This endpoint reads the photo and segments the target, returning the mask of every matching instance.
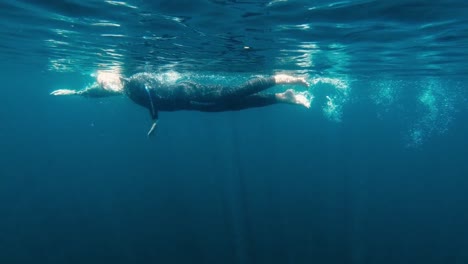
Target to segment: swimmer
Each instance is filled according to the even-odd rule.
[[[288,104],[299,105],[308,108],[310,107],[310,98],[306,94],[297,92],[291,89],[278,93],[264,93],[264,91],[276,85],[297,85],[308,87],[309,83],[303,78],[282,74],[267,78],[261,77],[254,78],[239,86],[227,87],[219,85],[207,85],[191,82],[181,82],[173,84],[165,84],[160,81],[155,74],[147,73],[138,73],[128,78],[124,78],[114,75],[97,75],[97,82],[82,90],[59,89],[52,92],[53,96],[75,95],[93,98],[98,98],[124,94],[134,102],[148,109],[150,113],[153,123],[147,136],[154,134],[158,119],[158,112],[163,111],[194,110],[194,111],[211,112],[234,111],[277,104]]]

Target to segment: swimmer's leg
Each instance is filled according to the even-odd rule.
[[[276,104],[291,104],[303,106],[309,109],[312,97],[310,95],[303,93],[298,93],[291,89],[290,89],[282,93],[270,94],[256,94],[247,96],[237,100],[228,101],[220,103],[208,104],[192,102],[190,110],[194,110],[206,112],[211,112],[234,111],[242,110],[251,108],[255,108],[268,106]]]
[[[279,84],[298,85],[309,87],[309,85],[305,79],[282,74],[267,78],[260,77],[252,79],[241,85],[236,87],[225,87],[217,85],[204,85],[193,83],[184,83],[181,88],[183,89],[185,95],[191,98],[191,101],[198,102],[209,102],[214,103],[231,101],[246,97],[263,91]]]

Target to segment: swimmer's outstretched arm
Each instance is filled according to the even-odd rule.
[[[94,84],[85,88],[81,90],[61,89],[56,90],[50,93],[51,95],[58,96],[71,95],[75,95],[92,98],[97,98],[108,97],[122,94],[122,92],[113,90],[105,89],[100,85],[96,83],[94,83]]]

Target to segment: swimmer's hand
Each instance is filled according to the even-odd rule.
[[[150,137],[154,135],[155,131],[158,121],[156,119],[152,125],[147,135],[149,136],[147,137]]]
[[[300,77],[296,77],[284,74],[278,74],[274,76],[275,82],[277,84],[295,84],[300,85],[305,87],[309,87],[310,86],[309,84],[304,78]]]
[[[77,91],[68,89],[60,89],[56,90],[50,93],[50,95],[58,96],[67,95],[78,95],[79,93]]]

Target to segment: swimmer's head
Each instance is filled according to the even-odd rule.
[[[122,93],[124,88],[124,85],[123,78],[120,74],[111,72],[107,72],[99,71],[97,73],[97,82],[100,87],[105,90],[118,93]]]

